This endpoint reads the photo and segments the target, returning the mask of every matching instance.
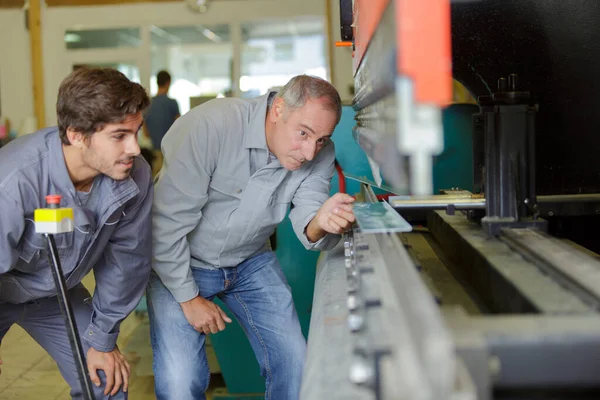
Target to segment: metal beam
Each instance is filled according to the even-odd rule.
[[[448,215],[444,212],[434,211],[429,213],[428,226],[442,250],[452,260],[456,270],[454,272],[470,286],[489,310],[494,313],[524,313],[585,314],[594,312],[594,308],[587,304],[574,293],[559,284],[534,264],[530,262],[499,239],[489,237],[478,224],[471,223],[463,215]]]
[[[451,309],[445,315],[445,321],[454,336],[457,352],[466,362],[473,377],[484,380],[479,386],[492,385],[496,389],[543,389],[554,392],[558,389],[595,388],[595,395],[600,385],[600,378],[597,372],[600,365],[600,319],[598,314],[580,315],[532,315],[470,316]],[[553,399],[563,399],[562,395],[553,395]],[[516,396],[514,398],[532,398]],[[485,374],[492,381],[487,381]],[[564,396],[568,398],[579,397]]]
[[[535,230],[527,229],[503,229],[500,238],[512,248],[563,285],[579,295],[586,303],[594,305],[595,309],[600,309],[600,261],[588,254],[558,239]]]

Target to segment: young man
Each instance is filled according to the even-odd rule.
[[[294,400],[298,398],[306,347],[288,285],[275,256],[268,244],[269,237],[286,214],[291,202],[294,206],[290,214],[295,233],[307,249],[324,250],[332,248],[354,220],[351,196],[339,193],[328,199],[330,183],[334,170],[334,147],[330,138],[341,116],[341,100],[334,87],[322,79],[298,75],[277,93],[270,93],[254,100],[220,99],[210,101],[192,110],[175,123],[163,141],[165,164],[157,180],[153,219],[154,269],[147,292],[149,303],[157,399],[188,400],[204,399],[210,375],[204,349],[205,335],[223,330],[230,319],[212,300],[217,296],[226,303],[246,332],[266,380],[265,399],[270,400]]]
[[[152,176],[149,166],[139,155],[137,133],[142,123],[142,112],[150,102],[143,87],[130,81],[118,71],[109,69],[78,69],[69,75],[60,86],[57,104],[58,127],[45,129],[15,140],[0,150],[0,209],[4,210],[0,224],[0,341],[13,324],[18,324],[34,338],[56,361],[62,375],[71,387],[71,396],[76,399],[82,398],[82,392],[58,301],[42,235],[36,233],[33,221],[34,209],[46,207],[45,195],[58,194],[62,196],[61,206],[73,208],[75,230],[70,233],[56,234],[55,238],[87,364],[97,399],[112,398],[125,399],[130,367],[116,345],[120,323],[137,305],[145,289],[151,267],[151,211],[153,196]],[[96,285],[93,298],[80,282],[90,270],[94,271]]]
[[[171,83],[171,75],[166,71],[162,70],[157,74],[156,79],[158,87],[157,95],[153,98],[150,106],[145,118],[144,131],[145,136],[151,139],[154,151],[153,173],[156,174],[162,166],[162,162],[163,158],[161,150],[161,143],[163,138],[173,123],[180,115],[179,107],[176,101],[168,96]]]

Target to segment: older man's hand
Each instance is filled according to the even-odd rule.
[[[306,231],[307,238],[312,242],[316,242],[328,233],[341,234],[350,228],[355,220],[355,217],[352,209],[353,197],[347,194],[341,193],[337,193],[328,199],[320,208],[316,215],[307,226]]]

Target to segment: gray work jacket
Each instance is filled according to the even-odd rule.
[[[265,124],[268,94],[251,100],[229,98],[213,100],[193,109],[175,122],[163,140],[164,165],[157,181],[153,217],[153,268],[178,302],[188,301],[198,295],[198,288],[192,276],[191,268],[208,268],[233,267],[254,255],[266,250],[268,239],[285,216],[291,204],[295,205],[289,215],[294,231],[306,249],[327,250],[336,245],[341,236],[328,234],[316,243],[309,242],[305,233],[305,228],[329,196],[330,185],[334,170],[335,151],[333,142],[329,143],[309,162],[296,171],[287,171],[274,156],[270,157],[265,135]]]
[[[73,232],[54,235],[68,288],[72,288],[79,284],[87,273],[94,269],[96,285],[92,303],[92,317],[89,325],[81,335],[98,351],[110,351],[114,349],[121,321],[136,307],[145,289],[151,268],[151,212],[153,196],[152,176],[149,166],[141,156],[136,157],[130,178],[118,182],[102,174],[94,182],[94,195],[98,196],[99,212],[90,216],[90,210],[79,206],[76,192],[66,167],[57,128],[48,128],[12,141],[0,150],[0,288],[0,303],[24,303],[57,294],[48,260],[43,235],[36,233],[33,219],[34,209],[46,207],[45,196],[49,194],[63,195],[61,206],[73,208],[75,228]]]

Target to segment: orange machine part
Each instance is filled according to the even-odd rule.
[[[411,77],[415,85],[415,102],[420,103],[436,104],[442,106],[449,104],[452,99],[452,70],[451,47],[450,0],[395,0],[396,39],[397,53],[397,70],[399,75]],[[355,73],[358,68],[370,41],[390,0],[354,0],[354,37],[355,49],[353,63],[353,69]]]
[[[449,104],[452,99],[452,70],[451,47],[450,0],[396,0],[396,21],[397,45],[400,50],[397,55],[398,74],[412,78],[415,85],[415,102],[420,103],[436,104],[442,106]]]

